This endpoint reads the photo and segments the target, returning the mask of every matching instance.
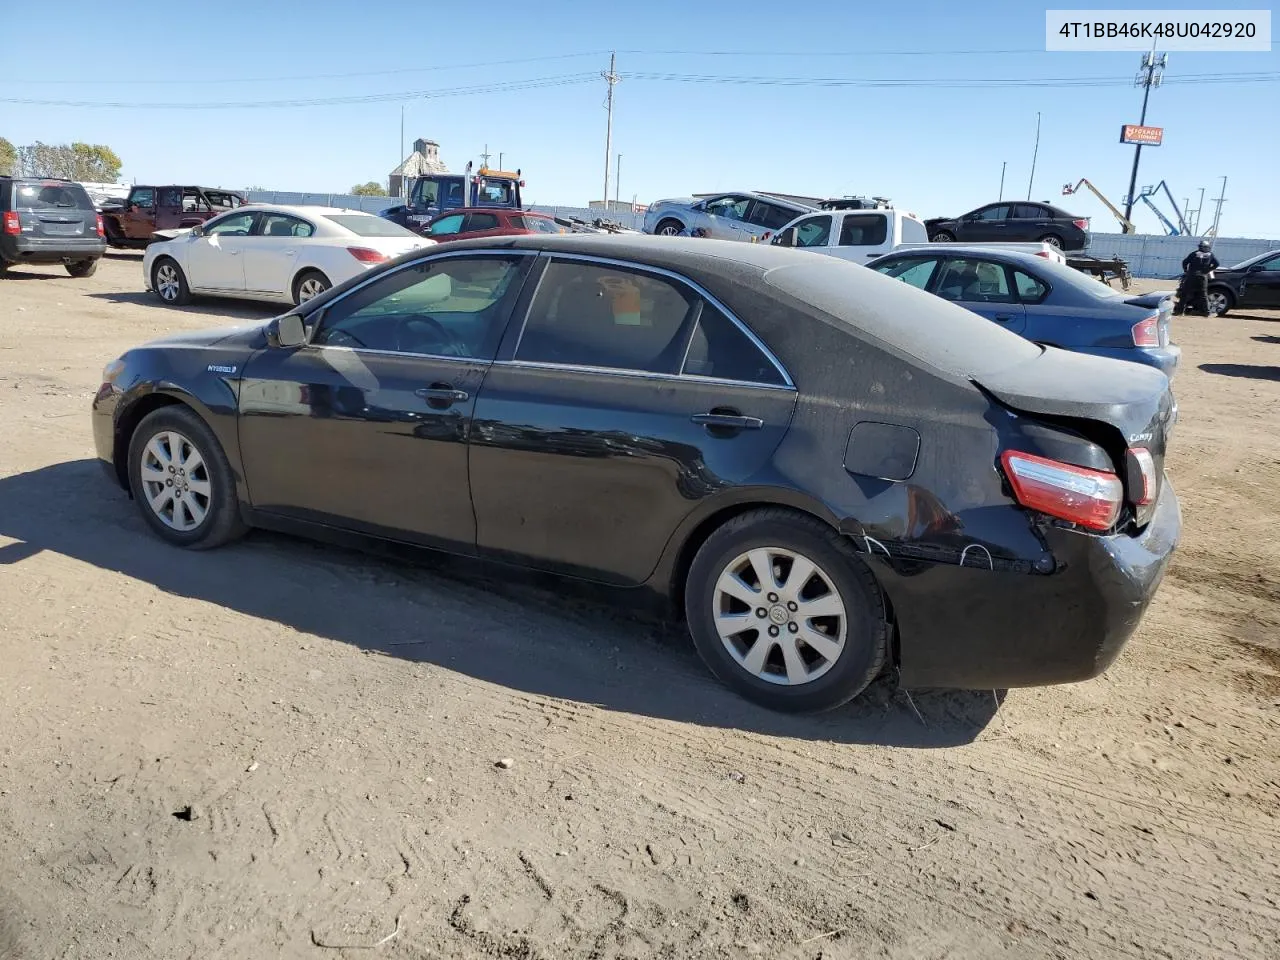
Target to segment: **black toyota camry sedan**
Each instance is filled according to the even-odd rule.
[[[907,686],[1000,687],[1068,682],[1098,675],[1114,660],[1152,598],[1180,533],[1180,507],[1162,468],[1173,405],[1166,377],[1155,369],[1037,346],[957,306],[857,265],[786,248],[701,239],[572,235],[470,240],[407,254],[261,325],[171,336],[131,350],[108,365],[92,407],[97,454],[161,539],[194,549],[222,545],[255,526],[305,533],[379,538],[653,592],[683,614],[697,649],[716,675],[750,699],[783,710],[819,710],[845,703],[887,667]]]

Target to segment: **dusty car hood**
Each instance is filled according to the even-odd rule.
[[[183,227],[181,228],[173,228],[153,231],[152,238],[158,238],[165,241],[174,239],[182,235],[190,233],[191,227]]]
[[[222,349],[241,345],[247,350],[260,347],[265,338],[264,323],[253,322],[246,324],[220,327],[204,330],[172,333],[143,344],[143,348],[147,349],[171,347],[190,348],[215,347]]]

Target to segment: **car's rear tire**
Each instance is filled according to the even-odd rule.
[[[298,305],[319,295],[332,287],[332,283],[322,272],[313,269],[302,271],[295,280],[293,288],[293,302]]]
[[[885,601],[871,572],[845,537],[813,517],[783,508],[762,508],[733,517],[709,536],[695,555],[685,584],[685,610],[690,632],[700,656],[718,678],[745,697],[769,708],[790,712],[813,712],[835,708],[861,693],[882,670],[887,654],[890,629]]]
[[[187,304],[191,297],[189,287],[183,271],[176,261],[169,257],[159,257],[152,266],[152,290],[163,303],[170,306],[179,306]]]
[[[98,262],[95,258],[86,260],[70,261],[65,264],[66,270],[71,277],[78,278],[84,278],[92,276],[97,271]]]
[[[655,235],[664,236],[674,236],[679,234],[685,229],[685,225],[677,219],[668,218],[660,221],[655,230]]]
[[[131,492],[147,524],[166,542],[192,549],[211,549],[241,537],[247,529],[240,516],[234,475],[221,447],[209,426],[191,409],[177,404],[159,408],[143,418],[133,433],[128,448],[128,473]]]
[[[955,236],[948,231],[941,230],[930,235],[930,242],[939,243],[947,243],[955,241]]]
[[[1039,238],[1037,242],[1045,243],[1059,250],[1064,249],[1064,242],[1060,236],[1049,234]]]
[[[1225,317],[1236,305],[1234,296],[1227,288],[1209,288],[1207,298],[1210,316]]]

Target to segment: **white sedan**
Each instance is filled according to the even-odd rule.
[[[179,305],[200,294],[300,303],[387,260],[434,243],[386,219],[360,211],[326,207],[253,204],[236,208],[193,228],[157,231],[157,239],[147,246],[143,262],[145,284],[164,304]]]

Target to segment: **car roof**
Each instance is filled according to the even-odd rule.
[[[536,211],[518,208],[473,206],[469,207],[450,208],[437,215],[437,219],[450,215],[460,214],[481,213],[536,216],[548,219],[555,219],[549,215]]]
[[[359,209],[314,205],[290,205],[254,202],[246,204],[233,208],[227,212],[234,212],[246,210],[281,213],[299,216],[324,216],[336,214],[369,216],[376,217],[376,215]]]
[[[612,259],[670,271],[699,284],[760,334],[793,374],[808,370],[826,378],[833,359],[815,355],[795,333],[794,320],[796,312],[904,354],[957,378],[1009,367],[1040,354],[1040,348],[974,313],[854,263],[793,248],[705,238],[665,237],[643,234],[536,234],[449,242],[450,254],[472,249],[516,249]],[[424,254],[404,254],[404,261]],[[786,304],[780,313],[773,305]]]
[[[890,251],[878,259],[924,254],[953,253],[960,253],[1033,266],[1046,262],[1046,258],[1031,252],[1007,249],[996,249],[980,245],[957,243],[931,243],[915,245],[907,248]]]

